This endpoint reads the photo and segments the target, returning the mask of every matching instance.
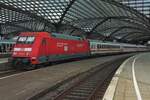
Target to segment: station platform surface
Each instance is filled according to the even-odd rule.
[[[150,100],[150,53],[143,53],[135,56],[131,57],[124,62],[117,71],[112,80],[104,95],[103,100]]]
[[[62,82],[64,80],[74,76],[80,73],[87,71],[96,66],[105,62],[123,57],[123,56],[126,57],[132,54],[124,55],[108,56],[104,57],[88,59],[66,63],[56,65],[49,67],[39,69],[35,70],[12,75],[0,78],[0,100],[26,100],[38,93],[45,90],[46,89],[52,87],[58,83]]]

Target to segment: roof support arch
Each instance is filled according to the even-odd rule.
[[[92,33],[96,28],[104,23],[110,19],[111,18],[106,18],[104,19],[98,23],[91,29],[90,33]]]
[[[109,37],[113,36],[114,34],[122,30],[123,29],[127,28],[128,29],[134,29],[138,30],[143,31],[144,34],[144,32],[148,33],[150,31],[137,27],[125,26],[121,27],[119,27],[110,34]]]
[[[58,24],[61,24],[66,14],[69,10],[76,0],[72,0],[67,7],[61,16],[60,21],[59,20]]]
[[[128,32],[126,35],[121,38],[121,40],[123,40],[127,38],[129,36],[135,34],[136,36],[137,32],[139,34],[145,34],[142,32],[138,31],[134,31],[132,32]]]
[[[124,5],[120,3],[113,0],[101,0],[105,2],[110,3],[116,6],[124,9],[128,11],[129,11],[137,16],[145,22],[147,22],[147,24],[146,25],[150,27],[149,23],[150,19],[149,19],[144,15],[143,14],[138,12],[138,11],[126,6],[127,5]]]
[[[149,39],[150,39],[150,35],[141,35],[137,36],[131,39],[133,40],[130,41],[140,41],[148,38]]]

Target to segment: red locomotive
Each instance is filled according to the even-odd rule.
[[[19,65],[21,65],[22,68],[24,64],[26,68],[27,67],[33,68],[35,65],[43,63],[56,61],[63,60],[80,57],[86,56],[90,54],[90,50],[88,41],[83,39],[79,37],[66,35],[53,33],[43,32],[23,32],[25,33],[21,33],[13,50],[12,58],[13,62],[12,60],[14,66]]]
[[[22,68],[35,68],[35,66],[41,64],[46,63],[63,60],[69,59],[76,58],[93,55],[101,54],[124,53],[142,51],[146,51],[150,50],[146,47],[148,46],[139,45],[135,45],[120,43],[105,42],[97,40],[86,40],[79,37],[66,35],[62,34],[51,33],[45,32],[22,32],[18,38],[17,42],[14,47],[12,57],[12,64],[14,67],[18,66]]]

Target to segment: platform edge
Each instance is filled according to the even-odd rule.
[[[134,57],[134,56],[127,58],[120,66],[117,70],[109,85],[104,95],[102,100],[113,100],[115,92],[118,82],[120,73],[122,72],[125,65],[130,59]]]

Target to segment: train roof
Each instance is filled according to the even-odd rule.
[[[105,41],[93,40],[89,40],[91,44],[92,43],[97,43],[109,45],[121,45],[119,43],[109,42],[107,41],[103,42]]]
[[[59,33],[57,33],[51,32],[53,33],[45,32],[23,32],[18,36],[34,36],[41,35],[41,34],[46,36],[47,35],[57,38],[67,39],[72,40],[83,40],[81,37],[68,35]]]
[[[117,45],[121,46],[132,47],[147,47],[144,45],[137,45],[133,44],[123,43],[112,42],[104,41],[106,42],[97,40],[90,40],[90,39],[88,40],[92,43],[93,41],[93,43],[97,43],[109,45],[116,45],[119,46]]]
[[[51,36],[58,38],[66,39],[77,40],[82,40],[82,38],[81,37],[68,35],[57,33],[51,33]]]

